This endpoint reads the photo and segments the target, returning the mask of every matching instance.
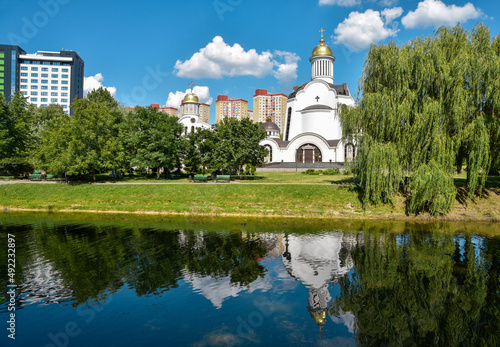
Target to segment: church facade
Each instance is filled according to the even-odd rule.
[[[355,154],[355,144],[342,142],[342,131],[338,114],[342,107],[348,107],[355,106],[355,102],[349,91],[347,84],[334,84],[334,64],[335,58],[330,47],[324,43],[323,34],[321,34],[320,44],[315,47],[310,58],[311,68],[311,81],[300,86],[295,87],[292,93],[288,96],[284,130],[283,134],[276,134],[271,128],[276,129],[268,122],[263,125],[269,136],[260,143],[270,151],[266,159],[268,163],[290,162],[303,163],[333,163],[342,164],[347,160],[354,158]]]

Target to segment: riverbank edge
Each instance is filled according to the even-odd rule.
[[[427,214],[413,215],[408,215],[396,212],[389,214],[351,213],[344,211],[338,212],[338,215],[294,214],[263,214],[253,213],[205,212],[171,211],[166,210],[160,211],[139,210],[133,211],[107,210],[91,210],[61,209],[37,208],[39,209],[2,206],[1,213],[18,212],[57,213],[84,213],[110,215],[133,215],[156,216],[202,217],[221,218],[237,218],[241,217],[252,218],[287,219],[310,219],[312,218],[325,221],[328,220],[346,220],[395,221],[418,222],[469,222],[496,223],[500,222],[500,218],[494,218],[483,216],[467,216],[469,215],[453,216],[448,215],[433,217]]]

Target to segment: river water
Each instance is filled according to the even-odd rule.
[[[314,222],[302,220],[190,219],[183,218],[75,216],[52,214],[20,214],[0,213],[0,262],[2,289],[0,300],[0,345],[22,346],[316,346],[500,346],[500,232],[498,224],[414,224],[390,222]],[[15,252],[15,268],[9,265],[9,260]]]

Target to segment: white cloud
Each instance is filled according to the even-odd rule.
[[[385,23],[387,24],[391,23],[394,19],[399,18],[403,13],[403,9],[400,7],[396,7],[394,8],[387,8],[382,11],[381,14],[385,19]]]
[[[185,61],[177,60],[174,69],[174,74],[180,77],[187,78],[214,78],[219,79],[224,77],[247,76],[253,76],[261,78],[272,74],[276,78],[280,84],[284,85],[297,78],[297,70],[298,66],[297,61],[301,59],[294,53],[281,51],[274,51],[274,53],[267,51],[259,53],[254,49],[245,51],[242,46],[236,43],[232,46],[224,42],[223,37],[215,36],[212,41],[198,51],[189,59]]]
[[[376,2],[381,6],[385,7],[389,7],[394,5],[399,1],[397,0],[380,0],[378,1],[372,0],[372,2]]]
[[[418,4],[416,11],[410,11],[407,15],[403,17],[401,21],[405,28],[415,28],[419,27],[423,28],[430,27],[438,27],[442,25],[455,25],[459,22],[464,22],[470,19],[481,17],[482,13],[481,9],[476,9],[472,3],[468,3],[461,7],[454,5],[455,4],[447,6],[441,0],[424,0]]]
[[[165,106],[169,107],[173,107],[179,109],[181,102],[186,94],[190,93],[192,91],[187,88],[185,92],[180,91],[176,91],[175,93],[170,92]],[[197,95],[201,103],[210,104],[213,102],[213,98],[210,96],[209,87],[205,86],[194,86],[193,93]]]
[[[283,51],[276,50],[273,54],[285,60],[285,63],[276,63],[277,67],[277,70],[273,71],[273,74],[280,84],[286,88],[284,89],[289,89],[297,78],[298,62],[301,58],[294,53]]]
[[[101,73],[97,73],[96,75],[88,77],[84,77],[84,96],[85,96],[91,91],[95,89],[99,89],[99,87],[103,87],[109,91],[112,96],[115,96],[116,92],[116,87],[109,87],[103,86],[102,82],[104,79],[103,75]]]
[[[386,9],[382,12],[385,22],[382,19],[380,12],[369,9],[362,13],[356,11],[350,13],[348,18],[338,25],[334,32],[336,34],[333,38],[335,44],[344,44],[350,51],[358,51],[368,48],[371,44],[385,39],[390,36],[395,36],[398,31],[395,27],[391,28],[386,26],[403,13],[403,10],[399,7],[390,9]]]
[[[240,45],[236,43],[232,46],[225,43],[222,37],[216,36],[209,44],[196,53],[188,60],[184,61],[177,60],[174,72],[178,77],[201,78],[221,78],[224,76],[239,76],[250,75],[258,77],[262,77],[271,73],[273,67],[272,56],[271,52],[263,52],[259,55],[254,48],[246,51]]]
[[[340,6],[347,7],[358,5],[361,3],[361,0],[319,0],[319,4],[320,6],[327,5],[336,5]]]

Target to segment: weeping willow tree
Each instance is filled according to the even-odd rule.
[[[500,131],[499,111],[500,103],[500,43],[498,37],[492,40],[489,29],[482,24],[477,24],[470,34],[459,25],[452,28],[441,27],[431,37],[414,39],[401,47],[392,42],[387,45],[372,45],[368,53],[360,83],[361,97],[357,107],[341,112],[341,120],[345,139],[355,138],[358,144],[358,155],[352,166],[359,177],[364,188],[363,202],[378,203],[389,199],[403,184],[410,193],[409,212],[429,211],[433,214],[443,214],[451,211],[456,193],[452,175],[465,165],[467,174],[467,190],[470,197],[482,193],[488,171],[500,169],[499,149]]]

